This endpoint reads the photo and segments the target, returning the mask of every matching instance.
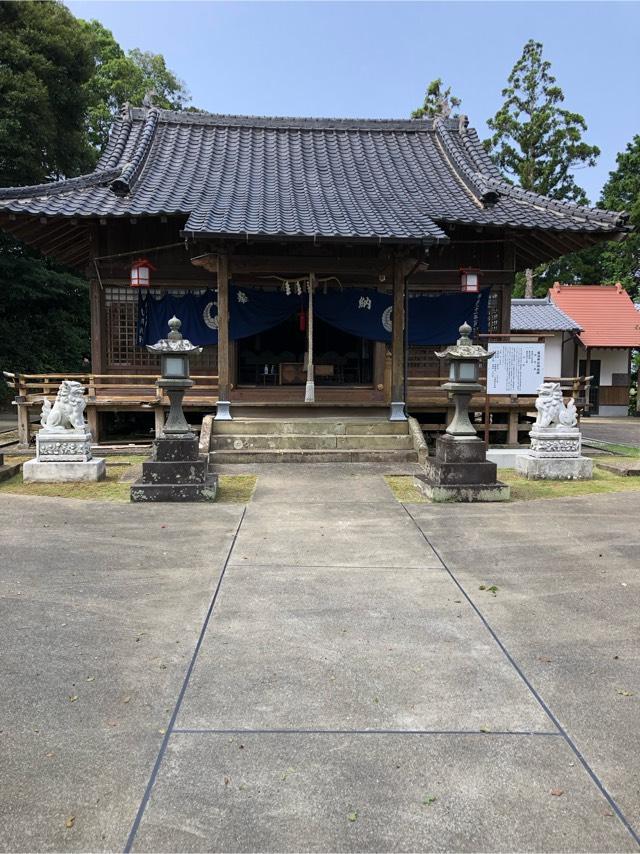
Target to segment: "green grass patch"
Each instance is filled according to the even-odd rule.
[[[0,493],[6,493],[24,495],[118,502],[129,502],[131,482],[120,482],[120,479],[131,465],[138,465],[148,458],[142,455],[106,456],[106,477],[104,481],[80,483],[23,483],[22,471],[0,484]],[[246,503],[251,500],[257,481],[256,475],[219,475],[216,503]],[[12,458],[12,462],[23,462],[30,457]]]
[[[216,502],[227,503],[248,503],[251,499],[257,483],[257,475],[220,475],[218,479],[218,490],[216,498]]]
[[[640,458],[640,449],[631,445],[611,443],[597,440],[583,440],[583,445],[585,449],[592,448],[605,451],[618,456],[623,456],[632,459],[636,459]]]
[[[501,469],[498,474],[500,479],[511,486],[511,500],[528,500],[544,498],[560,498],[585,495],[634,491],[640,491],[640,478],[628,477],[597,469],[594,465],[593,480],[573,481],[558,481],[528,480],[508,469]]]
[[[629,477],[597,469],[594,465],[593,479],[578,481],[558,481],[528,480],[510,469],[499,469],[498,479],[511,486],[511,501],[522,501],[551,498],[560,498],[585,495],[634,491],[640,492],[640,477]],[[403,503],[432,503],[415,485],[411,476],[385,476],[385,480],[397,500]]]
[[[421,492],[415,484],[412,476],[399,476],[385,475],[384,479],[391,490],[394,496],[399,502],[406,503],[430,503],[429,499]]]

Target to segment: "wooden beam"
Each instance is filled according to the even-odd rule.
[[[228,402],[230,398],[230,358],[229,335],[229,264],[227,255],[222,253],[217,256],[217,296],[218,336],[218,369],[219,385],[218,400]]]
[[[378,275],[389,272],[391,262],[386,258],[348,258],[325,256],[297,256],[231,255],[228,262],[230,275],[255,274],[267,274],[272,273],[276,275],[308,277],[308,269],[312,266],[317,275],[336,274],[361,274]],[[217,273],[217,254],[211,253],[191,259],[191,264]]]

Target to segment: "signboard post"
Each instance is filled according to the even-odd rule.
[[[485,441],[488,445],[489,431],[489,395],[506,395],[515,396],[520,394],[535,395],[544,378],[544,343],[488,343],[487,348],[489,352],[495,354],[487,361],[487,380],[485,416]]]

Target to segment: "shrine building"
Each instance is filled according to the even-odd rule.
[[[191,366],[196,383],[184,402],[188,412],[235,419],[267,411],[277,416],[368,412],[398,420],[415,414],[427,429],[443,429],[449,402],[440,389],[443,369],[433,352],[455,342],[460,324],[468,322],[477,341],[509,339],[512,286],[516,272],[601,241],[625,238],[626,215],[553,200],[512,186],[501,175],[465,117],[397,120],[244,117],[124,107],[93,173],[39,186],[0,189],[0,228],[89,278],[91,297],[91,369],[81,378],[89,390],[87,413],[97,437],[111,412],[155,410],[157,426],[167,405],[154,386],[159,360],[143,346],[166,335],[169,316],[179,316],[184,336],[204,349]],[[494,440],[517,442],[532,400],[493,397],[487,415]],[[10,375],[19,409],[21,442],[29,441],[28,413],[55,389],[59,375]],[[482,414],[486,404],[481,395],[471,403]]]

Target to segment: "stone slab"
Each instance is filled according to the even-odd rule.
[[[283,852],[548,851],[615,852],[638,850],[633,841],[561,738],[540,736],[457,735],[257,734],[176,734],[172,736],[134,844],[133,851],[204,852]]]
[[[593,462],[590,458],[584,457],[552,458],[535,456],[528,453],[518,455],[516,462],[516,471],[530,480],[578,480],[591,479],[593,475]]]
[[[196,461],[199,456],[199,450],[198,439],[194,437],[192,440],[179,440],[163,438],[156,439],[153,444],[153,449],[152,453],[154,461],[165,462]]]
[[[243,508],[226,504],[215,507],[167,505],[138,506],[134,513],[128,504],[0,494],[0,527],[2,531],[2,559],[0,563],[0,609],[2,676],[0,699],[0,815],[0,851],[122,851],[160,745]],[[72,815],[73,827],[65,827]]]
[[[19,463],[7,464],[3,464],[0,461],[0,482],[4,481],[9,479],[15,475],[19,472],[21,467]]]
[[[319,497],[315,502],[312,489],[306,500],[269,505],[254,499],[248,507],[244,524],[239,534],[233,558],[235,563],[291,565],[309,565],[330,566],[338,562],[343,566],[426,567],[440,566],[438,561],[425,546],[424,540],[403,509],[393,498],[381,477],[379,483],[382,498],[370,503],[353,504],[346,513],[344,502]],[[281,495],[286,497],[286,479],[282,480]]]
[[[218,481],[216,475],[208,475],[204,481],[192,483],[148,483],[141,480],[131,485],[130,500],[135,503],[156,502],[186,502],[215,501]]]
[[[471,507],[412,505],[411,512],[521,668],[562,723],[596,773],[640,833],[639,795],[640,789],[640,758],[637,747],[640,742],[640,664],[637,641],[640,606],[640,579],[638,575],[640,532],[637,522],[638,497],[635,492],[515,503],[505,506],[478,505]],[[497,585],[496,596],[478,588]]]
[[[196,460],[182,461],[160,461],[150,460],[142,463],[142,482],[153,484],[173,483],[177,484],[190,483],[203,483],[206,476],[208,463],[204,457]]]
[[[26,461],[23,465],[23,478],[24,482],[62,483],[73,482],[102,481],[106,476],[105,458],[93,458],[86,461],[60,461],[52,462],[35,459]]]
[[[485,446],[483,441],[477,438],[456,439],[446,434],[436,439],[436,450],[435,457],[437,461],[444,463],[454,463],[485,462]]]
[[[525,448],[520,449],[512,448],[489,448],[486,452],[486,456],[487,460],[495,463],[498,469],[504,468],[509,469],[515,468],[517,456],[527,452]]]
[[[551,723],[443,569],[376,569],[372,567],[248,566],[230,563],[178,717],[178,727],[216,728],[447,729],[479,731],[483,725],[494,730],[549,731]],[[234,548],[232,562],[240,558]]]
[[[422,474],[416,474],[414,478],[414,483],[421,492],[432,501],[438,503],[454,502],[461,503],[498,502],[508,501],[510,497],[510,487],[502,482],[473,484],[445,484],[435,483],[428,479]]]
[[[475,484],[490,485],[496,483],[497,468],[495,464],[491,462],[442,462],[430,458],[425,461],[425,478],[434,485],[446,485],[453,486]]]
[[[640,476],[640,460],[633,462],[626,461],[622,462],[617,462],[608,458],[606,461],[598,461],[596,464],[597,468],[624,476]]]

